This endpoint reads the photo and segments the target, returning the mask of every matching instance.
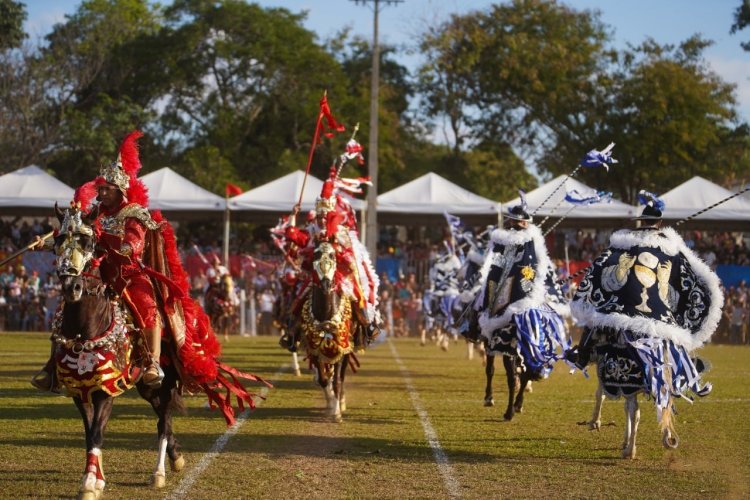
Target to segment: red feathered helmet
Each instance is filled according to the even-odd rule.
[[[106,183],[116,186],[122,193],[126,199],[139,203],[145,206],[147,202],[145,187],[137,178],[139,172],[141,168],[138,149],[137,140],[144,135],[141,131],[136,130],[127,135],[120,147],[117,159],[109,165],[103,166],[100,170],[100,175],[96,180],[96,184],[99,185]]]
[[[329,178],[324,183],[320,195],[316,200],[315,210],[317,214],[325,214],[335,209],[336,204],[336,200],[334,192],[336,173],[336,168],[331,168]]]

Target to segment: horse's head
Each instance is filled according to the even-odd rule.
[[[314,251],[313,258],[313,266],[316,275],[317,281],[320,285],[323,292],[327,294],[331,291],[331,287],[334,281],[334,277],[336,269],[336,253],[332,244],[325,240],[320,242]]]
[[[62,291],[66,302],[76,302],[80,300],[84,291],[84,278],[83,273],[94,257],[96,238],[93,228],[93,223],[97,214],[97,209],[92,210],[89,214],[84,214],[76,204],[64,210],[55,205],[56,216],[60,222],[60,231],[56,237],[54,246],[57,257],[56,270],[62,286]]]

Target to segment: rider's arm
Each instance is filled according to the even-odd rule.
[[[122,243],[120,249],[114,249],[120,254],[132,258],[139,258],[143,251],[145,244],[145,238],[146,228],[138,219],[132,218],[128,218],[125,223],[125,231],[122,239]]]

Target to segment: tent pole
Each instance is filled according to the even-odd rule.
[[[364,201],[360,213],[360,218],[361,222],[360,227],[360,240],[363,246],[367,246],[367,225],[366,221],[367,211],[367,204],[366,200],[362,200]]]
[[[230,223],[230,215],[229,211],[228,196],[225,200],[224,228],[223,249],[223,261],[225,266],[229,269],[229,245]]]

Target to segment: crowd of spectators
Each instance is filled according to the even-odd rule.
[[[382,273],[380,297],[382,316],[393,324],[385,326],[395,335],[417,334],[424,321],[423,300],[430,265],[444,249],[445,244],[404,239],[406,234],[387,230],[382,232],[378,250],[379,259],[396,263],[395,272]],[[0,330],[47,330],[60,299],[60,287],[53,272],[42,272],[44,283],[38,272],[24,266],[19,259],[2,269],[0,275]],[[245,290],[247,299],[254,300],[258,332],[262,334],[276,334],[272,320],[273,305],[278,289],[273,273],[264,268],[281,258],[267,239],[248,235],[243,241],[242,254],[237,247],[231,268],[238,290]],[[680,235],[712,269],[723,264],[749,266],[748,233],[685,231]],[[552,233],[546,241],[560,268],[566,257],[571,261],[584,262],[590,261],[607,246],[612,231],[563,229]],[[744,283],[726,290],[727,300],[717,337],[723,342],[750,343],[750,292]],[[35,237],[53,230],[51,218],[24,219],[15,218],[0,220],[0,259],[26,245]],[[220,242],[193,240],[183,235],[182,241],[191,241],[180,248],[183,260],[200,262],[190,271],[193,296],[201,302],[208,284],[204,260],[220,254]]]

